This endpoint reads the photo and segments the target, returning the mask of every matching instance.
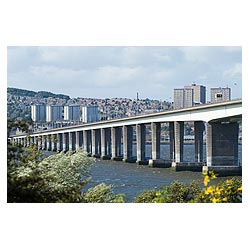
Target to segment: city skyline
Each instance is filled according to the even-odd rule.
[[[8,87],[20,88],[37,91],[45,90],[55,93],[68,95],[72,98],[77,97],[103,98],[124,97],[135,99],[138,91],[140,99],[159,99],[173,101],[173,89],[194,83],[204,85],[207,89],[206,97],[208,101],[210,98],[210,88],[217,87],[228,87],[232,89],[232,99],[241,98],[242,80],[242,49],[238,46],[231,47],[227,46],[207,46],[179,47],[169,46],[165,47],[129,46],[125,47],[117,46],[108,46],[56,47],[21,46],[23,47],[8,47]]]

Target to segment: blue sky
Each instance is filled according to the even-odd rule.
[[[232,87],[232,98],[241,98],[242,68],[242,51],[241,47],[217,46],[209,46],[177,47],[173,46],[163,47],[156,46],[152,47],[144,46],[103,46],[81,46],[46,47],[32,46],[23,46],[19,47],[8,47],[8,86],[38,91],[43,90],[59,93],[67,94],[73,97],[92,97],[101,98],[122,97],[135,98],[138,91],[139,97],[143,98],[167,100],[172,100],[173,92],[173,88],[179,88],[193,83],[205,85],[207,88],[207,99],[210,99],[210,87]]]

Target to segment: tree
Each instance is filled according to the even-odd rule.
[[[8,202],[84,202],[84,195],[81,191],[84,185],[90,181],[89,171],[89,167],[93,162],[93,158],[88,157],[82,151],[78,151],[74,154],[70,152],[54,154],[41,160],[38,160],[35,148],[33,148],[29,154],[29,158],[26,162],[21,160],[24,158],[20,156],[20,160],[16,166],[8,166]],[[30,151],[30,148],[26,149]],[[26,152],[25,148],[24,152]]]

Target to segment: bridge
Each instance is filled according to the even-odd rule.
[[[132,162],[136,161],[139,164],[148,164],[151,166],[161,166],[186,169],[196,167],[199,169],[212,169],[214,168],[239,169],[238,148],[239,123],[242,119],[242,99],[218,103],[200,105],[188,108],[164,111],[150,114],[118,119],[103,121],[41,131],[32,133],[27,136],[27,134],[15,135],[10,137],[11,141],[27,146],[32,142],[40,149],[52,151],[73,151],[81,148],[90,155],[104,159],[122,160],[125,162]],[[184,121],[194,122],[194,142],[195,162],[189,163],[183,162],[184,128]],[[161,123],[168,123],[168,129],[170,149],[169,160],[163,160],[160,158],[161,136]],[[152,156],[148,161],[145,156],[146,138],[146,129],[150,127],[152,150]],[[203,159],[203,135],[205,131],[206,153],[206,159]],[[132,154],[132,147],[136,140],[136,158]]]

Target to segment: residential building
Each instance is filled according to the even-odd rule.
[[[98,106],[85,106],[83,107],[82,108],[82,122],[87,123],[91,122],[95,122],[99,120],[98,117]]]
[[[79,121],[81,116],[80,113],[80,106],[78,105],[70,105],[68,106],[64,106],[64,120],[66,120]]]
[[[194,105],[201,104],[205,104],[206,102],[206,87],[202,85],[199,85],[193,84],[189,86],[184,86],[184,88],[185,90],[190,89],[194,90],[193,91],[193,103],[192,107]]]
[[[184,108],[189,107],[200,104],[205,104],[206,102],[206,87],[201,85],[191,84],[193,85],[188,86],[184,86],[184,88],[176,89],[174,89],[174,109]]]
[[[213,103],[227,101],[231,100],[231,88],[228,87],[224,88],[218,87],[220,88],[212,88],[210,89],[211,99],[211,103]]]
[[[46,122],[58,121],[62,120],[63,114],[63,106],[59,105],[47,105],[46,108]]]
[[[31,105],[31,119],[35,122],[45,121],[46,119],[46,108],[45,104],[33,104],[35,105]]]

